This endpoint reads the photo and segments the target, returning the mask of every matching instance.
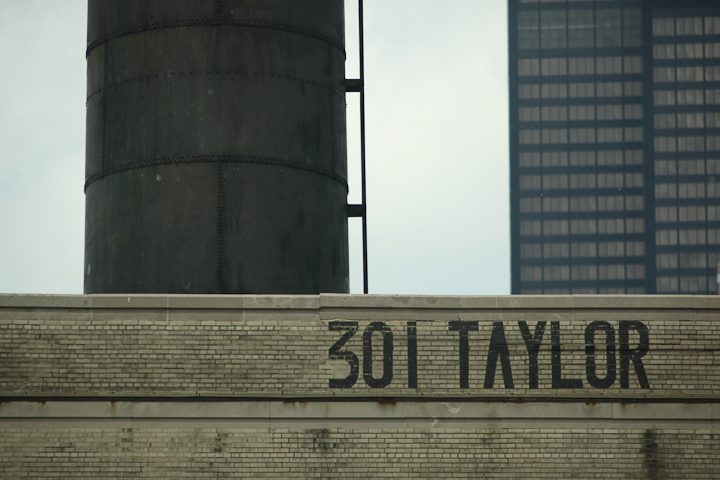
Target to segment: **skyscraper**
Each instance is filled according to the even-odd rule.
[[[588,1],[509,0],[511,215],[512,292],[516,294],[609,293],[717,293],[716,271],[720,255],[720,4],[704,0],[592,0]]]

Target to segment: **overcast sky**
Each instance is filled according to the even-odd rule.
[[[509,293],[509,223],[507,49],[507,16],[505,0],[365,0],[367,156],[370,293],[487,295]],[[0,0],[0,293],[83,293],[84,196],[86,0]],[[350,203],[360,203],[357,94],[348,95]],[[351,292],[362,293],[360,219],[350,219]],[[357,78],[356,0],[347,0],[347,78]]]

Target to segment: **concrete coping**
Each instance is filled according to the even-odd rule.
[[[720,296],[670,295],[555,295],[465,296],[395,295],[362,295],[340,294],[300,295],[187,295],[139,294],[48,295],[26,294],[0,294],[0,308],[114,309],[225,309],[280,310],[356,309],[417,309],[440,310],[503,309],[544,309],[563,310],[586,309],[720,309]]]
[[[406,419],[419,418],[432,419],[453,418],[470,420],[478,419],[578,419],[587,421],[598,420],[651,420],[658,421],[681,420],[699,420],[707,422],[709,428],[718,427],[717,422],[720,417],[720,404],[690,404],[668,403],[659,404],[575,403],[534,403],[530,404],[502,403],[433,402],[288,402],[266,401],[239,402],[235,401],[216,402],[129,401],[66,401],[32,402],[16,401],[0,404],[0,422],[15,418],[177,418],[318,419],[327,418]]]

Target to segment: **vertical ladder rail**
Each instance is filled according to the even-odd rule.
[[[364,294],[368,294],[368,267],[367,244],[367,217],[366,176],[365,123],[365,104],[364,81],[364,30],[363,7],[363,0],[358,0],[359,16],[359,55],[360,75],[360,79],[346,79],[345,84],[345,88],[346,92],[358,92],[360,95],[360,129],[361,163],[361,183],[362,203],[359,205],[348,205],[348,217],[362,217],[363,259],[363,286]]]

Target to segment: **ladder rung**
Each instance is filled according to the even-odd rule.
[[[347,205],[347,213],[348,217],[362,217],[365,215],[365,211],[366,211],[365,205],[361,204],[351,204]]]
[[[345,82],[345,91],[348,92],[361,92],[363,89],[363,81],[359,79],[346,79]]]

